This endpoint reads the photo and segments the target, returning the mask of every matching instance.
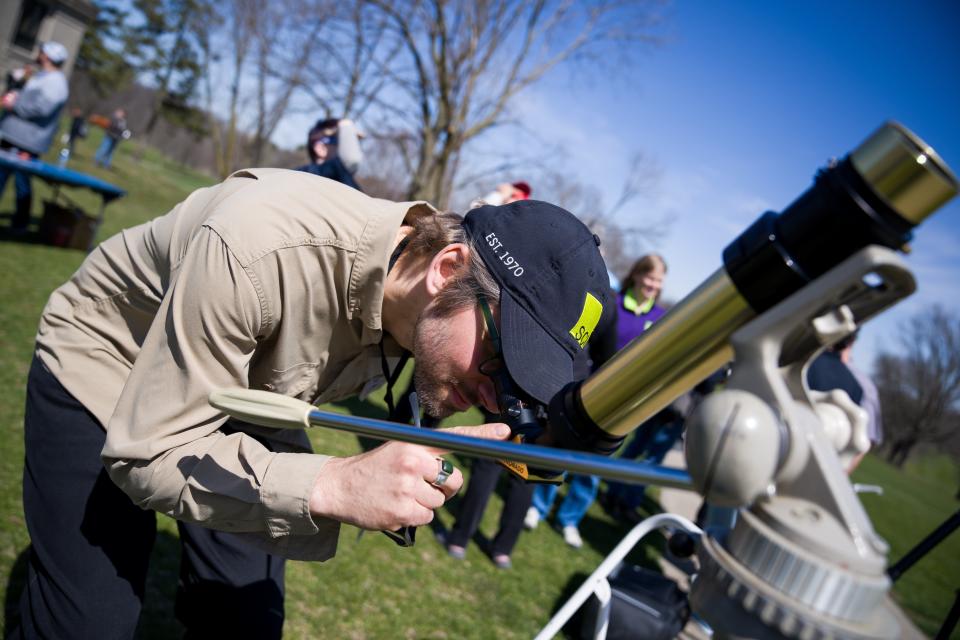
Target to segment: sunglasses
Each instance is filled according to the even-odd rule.
[[[478,304],[480,308],[485,322],[486,332],[489,337],[493,347],[494,354],[480,363],[478,368],[482,374],[492,378],[501,372],[505,368],[503,356],[501,339],[490,307],[485,297],[478,294]]]
[[[330,136],[319,136],[313,140],[313,144],[320,142],[328,146],[335,145],[337,144],[337,135],[332,135]]]

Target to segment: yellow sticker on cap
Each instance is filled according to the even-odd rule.
[[[578,342],[581,348],[585,347],[601,318],[603,309],[602,305],[598,299],[588,292],[585,298],[584,306],[579,318],[576,323],[569,332]]]

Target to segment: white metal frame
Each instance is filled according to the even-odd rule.
[[[555,636],[590,596],[596,594],[600,603],[594,634],[595,640],[605,640],[608,627],[612,592],[607,577],[615,570],[630,551],[647,535],[654,530],[670,526],[682,529],[691,534],[702,535],[702,530],[689,520],[676,514],[666,513],[649,517],[637,524],[611,552],[581,586],[551,619],[534,640],[549,640]]]

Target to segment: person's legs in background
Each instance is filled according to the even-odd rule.
[[[96,151],[94,159],[95,163],[105,168],[109,168],[113,151],[117,141],[110,137],[105,135],[97,151]]]
[[[646,458],[650,464],[661,464],[666,456],[683,434],[685,423],[681,418],[668,424],[661,428],[648,446]]]
[[[104,136],[94,155],[94,162],[98,165],[102,165],[102,161],[105,154],[109,139],[107,136]]]
[[[532,495],[532,503],[527,512],[524,518],[524,526],[529,530],[535,529],[539,522],[548,516],[556,497],[558,491],[559,485],[553,484],[537,484],[533,490]]]
[[[511,555],[522,531],[524,523],[524,515],[530,506],[536,485],[528,483],[511,473],[508,473],[508,485],[502,513],[500,518],[498,531],[491,544],[490,551],[491,559],[498,568],[506,569],[512,566]]]
[[[607,511],[616,516],[618,511],[622,509],[633,486],[625,483],[611,480],[607,482],[607,490],[601,495],[600,503]],[[625,460],[636,459],[643,453],[656,432],[658,425],[648,423],[635,431],[633,436],[628,442],[620,457]]]
[[[465,558],[467,545],[477,530],[488,503],[504,470],[497,462],[485,459],[476,459],[473,463],[471,473],[456,521],[443,541],[450,556],[456,559]],[[486,551],[497,567],[506,569],[512,566],[510,557],[522,531],[525,514],[530,506],[535,485],[527,483],[512,474],[507,473],[507,490],[497,532]]]
[[[582,539],[579,533],[579,525],[596,496],[600,481],[599,476],[583,475],[573,475],[570,481],[567,494],[560,506],[556,518],[557,524],[563,534],[565,542],[572,547],[579,549],[582,545]]]
[[[656,414],[637,428],[620,457],[624,459],[632,459],[643,461],[648,458],[652,444],[666,426],[678,420],[682,421],[680,415],[669,406]],[[645,487],[641,485],[633,485],[615,481],[608,481],[606,490],[600,497],[599,502],[608,513],[615,518],[633,521],[635,515],[632,511],[643,502]]]
[[[30,214],[32,203],[32,190],[30,177],[27,173],[20,171],[13,171],[14,179],[16,200],[15,211],[11,224],[11,228],[15,230],[26,230],[30,221]]]
[[[0,166],[0,197],[1,199],[6,189],[6,186],[12,171],[5,167]]]
[[[445,541],[448,553],[452,557],[459,559],[465,557],[466,547],[478,527],[490,497],[494,490],[503,468],[494,461],[481,458],[476,458],[473,463],[470,477],[467,483],[467,488],[462,500],[457,518]]]
[[[10,175],[13,174],[15,190],[15,208],[10,227],[13,232],[22,232],[26,230],[30,221],[30,213],[32,202],[32,190],[29,174],[10,168],[0,168],[0,196],[2,196]],[[15,155],[22,160],[35,160],[38,156],[12,146],[8,143],[0,140],[0,148]]]
[[[611,482],[604,503],[605,508],[615,517],[631,522],[638,522],[641,516],[637,511],[644,501],[646,485],[632,485]],[[684,420],[679,418],[660,427],[646,440],[645,449],[636,463],[646,465],[658,465],[662,463],[667,454],[682,435],[684,428]]]

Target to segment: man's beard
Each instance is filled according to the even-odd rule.
[[[443,401],[448,395],[444,392],[449,388],[458,384],[457,380],[448,376],[443,376],[438,370],[438,364],[445,356],[450,340],[449,335],[444,331],[442,319],[435,314],[425,310],[417,320],[414,331],[414,355],[415,359],[414,378],[414,386],[417,393],[419,404],[427,414],[436,418],[445,418],[456,412]]]

